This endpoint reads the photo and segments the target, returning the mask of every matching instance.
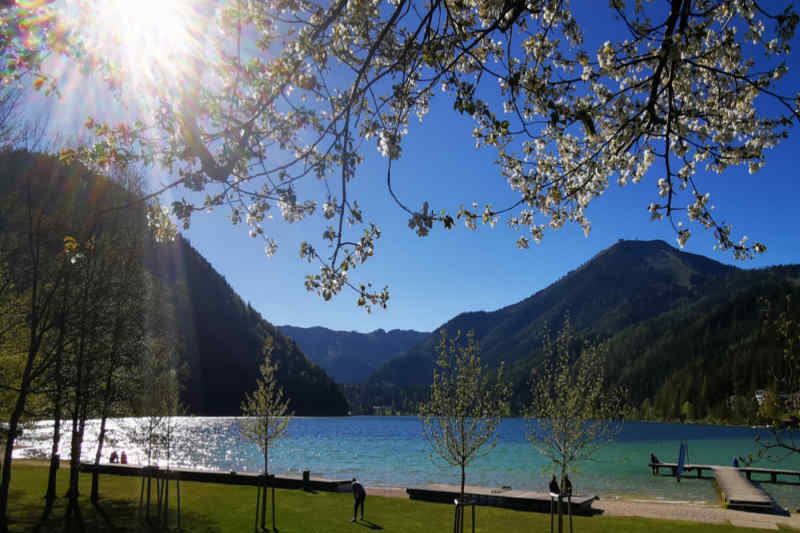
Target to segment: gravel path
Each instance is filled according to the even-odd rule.
[[[734,526],[772,530],[777,530],[780,525],[791,527],[800,530],[800,514],[795,513],[790,516],[782,516],[725,509],[719,506],[681,501],[637,500],[609,499],[599,499],[593,502],[591,507],[609,516],[632,516],[658,519],[687,521],[720,524],[730,523]],[[389,497],[409,498],[403,488],[366,488],[369,495]]]
[[[795,513],[788,516],[732,510],[706,504],[694,504],[689,502],[637,500],[605,500],[601,499],[593,502],[593,507],[610,516],[635,516],[660,519],[690,521],[710,523],[730,523],[735,526],[778,530],[778,524],[800,529],[800,515]]]

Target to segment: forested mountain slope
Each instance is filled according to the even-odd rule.
[[[609,343],[609,371],[612,381],[628,388],[632,404],[643,419],[698,419],[742,422],[754,419],[755,409],[754,392],[769,387],[782,371],[781,350],[764,319],[767,310],[781,308],[788,294],[800,303],[800,265],[751,270],[737,269],[697,255],[684,253],[660,241],[620,241],[549,287],[513,305],[491,312],[463,313],[442,325],[449,332],[474,330],[482,348],[482,360],[494,367],[505,360],[514,389],[514,409],[519,410],[527,401],[529,371],[542,362],[541,342],[546,330],[557,331],[567,313],[581,338]],[[430,382],[438,337],[437,333],[399,358],[388,362],[373,375],[361,393],[363,404],[377,403],[363,395],[390,400],[393,405],[410,405],[409,398],[419,398],[421,387]],[[392,391],[392,397],[377,392],[382,390]]]
[[[159,328],[168,331],[177,344],[181,359],[188,364],[182,397],[191,413],[205,415],[238,415],[244,394],[254,389],[259,366],[263,359],[261,348],[265,337],[274,338],[273,359],[279,363],[278,380],[285,389],[292,409],[299,415],[347,415],[347,402],[337,386],[320,367],[309,361],[295,344],[242,300],[204,258],[180,235],[175,242],[157,243],[149,238],[145,238],[144,259],[148,282],[140,289],[150,307],[147,321],[159,323]],[[4,202],[0,214],[0,232],[14,232],[26,223],[26,208],[38,209],[37,202],[49,201],[48,209],[57,208],[72,226],[89,235],[97,219],[89,219],[87,203],[103,191],[119,186],[77,165],[64,166],[53,156],[20,151],[0,153],[0,195],[9,199],[16,192],[20,198],[29,198],[29,206]],[[68,229],[52,228],[54,246],[62,246]],[[29,194],[26,189],[32,182],[35,188],[46,187],[47,194]],[[143,209],[132,207],[129,216],[144,217]]]
[[[517,303],[495,311],[462,313],[441,326],[449,332],[474,330],[482,349],[482,359],[494,367],[504,360],[509,365],[524,360],[540,345],[545,328],[558,328],[568,312],[576,329],[583,334],[608,337],[631,324],[646,320],[678,306],[689,304],[701,298],[719,279],[736,270],[702,256],[677,251],[662,241],[620,241],[548,287]],[[438,342],[438,335],[434,335],[401,358],[390,361],[371,377],[372,381],[385,381],[399,385],[425,384],[431,380],[433,351]]]
[[[723,281],[717,289],[693,305],[674,309],[655,318],[626,328],[610,338],[610,371],[614,380],[625,384],[630,389],[631,399],[640,417],[650,419],[688,419],[745,423],[753,423],[758,405],[754,398],[756,390],[772,388],[787,371],[782,348],[770,317],[786,309],[796,321],[800,316],[800,266],[794,265],[749,271],[741,271]]]
[[[290,401],[290,409],[298,415],[330,416],[347,414],[347,402],[334,382],[319,366],[308,360],[296,344],[239,297],[221,275],[184,239],[179,237],[175,242],[151,245],[146,256],[146,265],[169,291],[169,304],[173,306],[176,324],[184,343],[189,372],[185,397],[194,413],[212,415],[240,414],[240,405],[245,393],[255,388],[259,365],[264,360],[261,351],[264,338],[273,337],[273,360],[278,363],[277,377]]]
[[[390,360],[403,355],[412,347],[428,337],[431,333],[408,330],[393,330],[387,331],[380,329],[367,333],[361,333],[353,331],[337,331],[322,327],[305,328],[286,325],[278,326],[280,330],[296,342],[309,359],[319,365],[338,383],[351,384],[364,382],[380,365]]]

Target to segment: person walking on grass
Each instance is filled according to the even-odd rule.
[[[364,520],[364,505],[366,494],[364,487],[354,477],[352,480],[352,490],[354,498],[354,505],[353,518],[350,522],[356,522],[357,512],[360,506],[361,516],[361,520]]]

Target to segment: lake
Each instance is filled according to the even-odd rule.
[[[317,476],[338,479],[356,477],[368,486],[404,487],[433,483],[459,483],[459,470],[431,457],[429,445],[422,435],[420,420],[415,417],[377,417],[292,418],[286,437],[269,449],[270,473],[297,473],[307,469]],[[719,502],[711,480],[684,479],[679,483],[672,477],[653,477],[647,465],[652,451],[664,462],[676,462],[681,441],[688,444],[688,463],[730,465],[734,457],[756,452],[755,436],[760,433],[765,438],[769,432],[744,427],[628,422],[614,442],[598,449],[592,460],[580,463],[571,477],[576,494],[598,494],[603,497],[652,498],[672,500]],[[238,429],[239,419],[234,417],[185,417],[176,420],[180,429],[171,465],[228,471],[257,472],[263,469],[263,457],[254,445],[241,440]],[[467,484],[486,486],[511,485],[514,489],[545,490],[550,478],[547,460],[526,439],[526,421],[517,418],[504,420],[500,427],[498,445],[487,455],[477,459],[467,469]],[[105,446],[104,462],[113,449],[126,451],[131,463],[144,462],[145,454],[131,443],[129,435],[138,422],[135,418],[111,421],[109,438],[113,444]],[[49,452],[48,436],[52,423],[39,423],[35,429],[27,431],[20,443],[24,448],[15,451],[15,457],[44,456]],[[800,486],[763,483],[766,491],[784,506],[800,507]],[[800,453],[779,461],[762,460],[758,466],[800,470]],[[88,423],[84,459],[92,461],[99,423]],[[66,458],[69,449],[68,434],[62,442],[62,457]],[[166,461],[160,457],[156,462],[164,466]]]

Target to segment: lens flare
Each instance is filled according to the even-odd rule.
[[[203,12],[203,2],[192,2],[188,0],[101,0],[91,2],[89,14],[84,20],[88,27],[84,27],[92,52],[107,64],[106,79],[112,86],[119,85],[140,96],[147,95],[157,100],[165,98],[178,87],[197,76],[198,65],[204,58],[207,14]]]

